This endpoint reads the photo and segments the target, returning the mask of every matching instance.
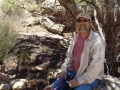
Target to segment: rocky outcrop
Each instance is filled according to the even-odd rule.
[[[10,80],[9,79],[9,78],[6,74],[2,73],[0,73],[0,90],[11,90],[11,88],[9,84],[8,84]]]
[[[10,87],[11,85],[12,90],[25,90],[26,88],[26,83],[29,81],[25,79],[14,79],[16,80],[12,80],[10,83]]]
[[[0,85],[0,90],[11,90],[11,88],[9,84],[5,83],[0,82],[2,83]]]
[[[61,35],[61,34],[65,28],[65,25],[59,24],[57,24],[52,21],[48,18],[47,17],[43,17],[41,21],[41,26],[42,26],[51,32],[56,33]]]
[[[48,80],[40,79],[34,79],[30,80],[24,79],[16,79],[12,80],[10,82],[6,82],[2,81],[0,83],[0,90],[27,90],[25,89],[32,90],[44,90],[44,88],[48,87],[49,83],[49,82]],[[119,78],[114,77],[109,75],[104,75],[100,83],[99,84],[94,90],[120,90],[120,82]],[[58,72],[59,74],[59,68],[58,71],[55,71],[50,69],[50,76],[54,76],[50,78],[54,78],[55,79],[57,75],[56,73]]]
[[[100,83],[99,84],[94,90],[120,90],[120,79],[109,75],[104,75]]]
[[[41,8],[43,9],[42,13],[43,15],[46,14],[56,16],[60,16],[58,17],[63,16],[64,16],[66,12],[65,8],[59,4],[61,3],[58,2],[58,0],[46,0],[42,3]]]
[[[9,78],[6,74],[2,73],[0,73],[0,81],[5,82],[9,82]]]
[[[58,34],[61,35],[65,28],[65,25],[63,24],[58,23],[54,22],[55,21],[50,19],[46,16],[41,16],[43,17],[33,18],[29,21],[27,20],[25,21],[26,23],[27,24],[23,26],[27,27],[31,27],[37,25],[41,25],[41,27],[45,28],[45,29],[54,34]]]

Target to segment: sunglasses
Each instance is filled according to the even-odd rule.
[[[82,22],[86,22],[90,21],[86,19],[84,20],[77,20],[77,22],[81,23]]]

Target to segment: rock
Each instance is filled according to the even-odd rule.
[[[21,65],[20,63],[18,70],[19,72],[23,70],[29,70],[29,66],[27,65]]]
[[[44,90],[51,90],[53,89],[49,86],[47,87],[45,87]]]
[[[33,80],[28,81],[27,86],[28,89],[30,89],[30,90],[36,90],[37,88],[39,88],[39,90],[43,90],[44,87],[47,86],[49,82],[47,80],[44,80],[44,79],[33,79]],[[40,86],[42,86],[40,87]],[[41,88],[41,89],[40,89]]]
[[[26,79],[16,79],[12,81],[11,80],[10,84],[12,88],[12,90],[22,90],[26,89],[26,85],[27,81]]]
[[[46,14],[60,17],[60,16],[64,16],[66,13],[66,11],[64,7],[60,5],[59,1],[57,0],[46,0],[42,3],[41,7],[43,10],[42,14]]]
[[[26,27],[28,27],[36,25],[40,25],[40,21],[38,20],[36,20],[31,23],[26,25]]]
[[[2,73],[0,73],[0,81],[5,82],[9,82],[9,77],[6,75]]]
[[[12,89],[13,90],[26,90],[26,88],[29,88],[36,89],[40,88],[40,84],[42,87],[42,88],[46,88],[44,90],[50,90],[50,87],[47,88],[48,87],[44,87],[46,86],[50,83],[46,80],[42,79],[37,79],[29,80],[29,81],[25,79],[15,79],[17,80],[12,80],[10,83],[10,85],[2,83],[1,82],[0,89],[1,90],[11,90],[10,87],[11,85]],[[120,82],[119,78],[114,77],[109,75],[104,75],[101,81],[97,87],[93,89],[96,90],[120,90]],[[53,72],[55,71],[51,70],[49,71]],[[39,89],[41,90],[43,89]]]
[[[94,90],[120,90],[120,80],[118,78],[108,75],[104,75],[100,83]]]
[[[61,24],[56,24],[48,18],[47,17],[43,17],[41,21],[41,26],[42,26],[48,30],[53,33],[60,34],[61,36],[61,34],[65,28],[65,25]]]
[[[100,86],[99,85],[92,90],[101,90]]]
[[[1,83],[0,86],[0,90],[11,90],[11,89],[10,85],[5,83]]]
[[[32,85],[38,85],[36,84],[43,82],[46,86],[48,83],[49,82],[43,79],[34,79],[32,80],[31,80],[27,83],[30,83]]]
[[[39,87],[42,82],[43,87],[44,86],[43,88],[50,83],[46,80],[42,79],[37,79],[29,80],[29,81],[25,79],[15,79],[17,80],[12,80],[10,83],[10,85],[12,89],[13,90],[26,90],[26,89],[30,90],[28,89],[33,90],[38,90]],[[0,90],[4,90],[2,89],[0,89]],[[9,89],[8,88],[8,90],[9,90]],[[41,90],[41,89],[40,88],[40,90]]]
[[[41,25],[42,27],[46,29],[50,32],[61,35],[61,31],[62,33],[65,28],[65,25],[61,24],[57,24],[59,23],[55,24],[57,23],[51,20],[52,19],[46,18],[49,16],[41,16],[43,17],[35,18],[31,18],[30,20],[26,19],[23,24],[24,27],[29,27],[37,25]],[[41,32],[40,31],[40,33],[41,33]],[[28,33],[27,32],[27,34],[28,34]]]

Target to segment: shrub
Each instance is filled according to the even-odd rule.
[[[2,0],[2,3],[1,8],[3,12],[10,15],[13,14],[20,14],[22,10],[20,7],[20,2],[19,4],[18,0]]]
[[[13,27],[12,26],[11,27],[9,23],[5,21],[1,21],[0,24],[0,62],[3,63],[3,62],[6,58],[8,56],[8,52],[10,48],[10,46],[11,48],[14,43],[16,39],[16,32],[15,32]]]
[[[19,58],[19,62],[20,60],[21,64],[25,65],[27,58],[28,60],[29,52],[27,50],[23,50],[20,55]]]

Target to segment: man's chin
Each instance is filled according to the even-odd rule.
[[[84,34],[85,33],[88,31],[84,30],[79,30],[79,32]]]

